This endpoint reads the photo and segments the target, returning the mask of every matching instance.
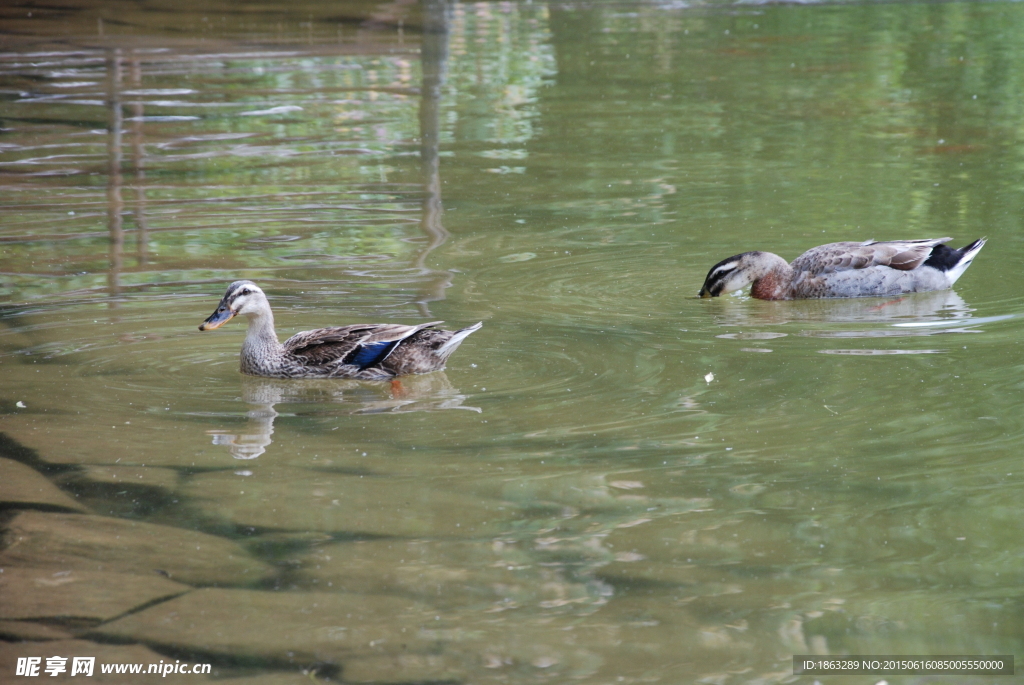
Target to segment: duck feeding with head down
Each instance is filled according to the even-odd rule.
[[[755,251],[742,253],[721,261],[711,268],[698,295],[702,297],[716,297],[751,285],[751,295],[756,298],[770,300],[891,296],[915,292],[944,290],[950,288],[969,266],[986,241],[983,237],[960,249],[953,249],[944,244],[949,238],[938,239],[895,241],[838,242],[812,248],[790,263],[774,253]]]
[[[276,335],[272,310],[264,292],[250,280],[239,280],[230,285],[215,312],[198,327],[202,331],[216,329],[238,314],[248,317],[248,330],[240,353],[240,371],[248,375],[281,378],[340,378],[366,380],[385,380],[407,374],[426,373],[443,369],[449,357],[470,334],[481,328],[482,322],[457,331],[434,329],[441,321],[412,325],[390,324],[360,324],[303,331],[280,343]]]

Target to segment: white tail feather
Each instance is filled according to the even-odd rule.
[[[445,342],[442,346],[438,348],[435,354],[443,359],[447,359],[459,346],[465,338],[482,327],[482,322],[478,322],[472,326],[456,331],[449,340]]]

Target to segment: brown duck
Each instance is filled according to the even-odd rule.
[[[239,280],[230,285],[215,312],[198,327],[202,331],[216,329],[238,314],[248,316],[248,330],[240,354],[240,371],[249,375],[282,378],[344,378],[366,380],[383,380],[406,374],[425,373],[443,369],[448,358],[470,334],[481,328],[482,322],[454,332],[432,328],[442,321],[413,325],[389,324],[360,324],[303,331],[280,343],[276,335],[272,310],[264,292],[250,280]]]
[[[913,292],[944,290],[950,288],[969,266],[987,240],[979,239],[960,249],[954,249],[943,244],[951,238],[897,241],[838,242],[819,246],[807,251],[790,263],[774,253],[755,251],[742,253],[721,261],[711,268],[699,293],[699,297],[715,297],[750,285],[752,297],[769,300],[890,296]]]

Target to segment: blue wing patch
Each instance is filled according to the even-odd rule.
[[[364,369],[369,367],[384,360],[388,355],[400,341],[384,341],[363,344],[357,347],[348,357],[344,363],[356,365]]]

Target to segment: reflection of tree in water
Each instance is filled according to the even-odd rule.
[[[425,266],[428,255],[447,241],[449,234],[443,225],[440,164],[440,146],[443,135],[454,139],[486,141],[502,147],[525,144],[533,135],[532,121],[537,115],[535,104],[538,90],[555,71],[554,56],[548,45],[543,19],[546,10],[509,5],[498,8],[489,4],[476,5],[470,12],[461,4],[452,5],[446,0],[425,0],[421,3],[422,17],[421,67],[422,81],[419,113],[421,170],[424,187],[421,227],[428,240],[414,257],[413,267],[428,278],[417,303],[423,316],[428,316],[427,302],[443,299],[444,289],[451,285],[452,272],[431,270]],[[481,155],[494,159],[525,159],[526,149],[509,148],[484,151]],[[455,116],[460,110],[472,113],[464,122]],[[511,170],[506,165],[488,171]],[[447,125],[450,130],[442,129],[442,114]]]
[[[148,234],[146,219],[145,170],[144,172],[145,156],[143,125],[144,119],[144,101],[138,98],[132,105],[132,161],[135,202],[133,213],[136,230],[137,261],[139,268],[144,268],[147,260]],[[137,52],[133,50],[130,54],[130,80],[132,89],[140,89],[142,85],[142,63]]]
[[[453,56],[447,88],[450,102],[458,104],[457,111],[449,112],[453,136],[461,142],[473,141],[497,143],[499,148],[508,144],[526,144],[536,135],[535,122],[540,113],[537,105],[540,91],[558,72],[548,24],[548,8],[543,5],[482,3],[471,5],[457,3],[453,10],[451,28],[451,51]],[[494,159],[522,160],[527,152],[519,147],[480,151],[481,156]]]
[[[434,271],[426,268],[426,259],[433,250],[443,245],[450,235],[442,223],[443,208],[442,204],[439,148],[440,144],[440,103],[447,69],[450,9],[446,0],[424,0],[423,5],[423,32],[421,50],[422,81],[419,113],[421,170],[424,188],[423,193],[421,228],[427,237],[427,242],[415,255],[413,266],[428,278],[417,303],[422,316],[431,316],[426,302],[444,299],[444,289],[451,285],[452,273],[448,271]]]
[[[454,388],[443,371],[428,374],[405,376],[388,383],[327,379],[274,379],[242,376],[242,400],[250,406],[246,413],[247,420],[244,430],[237,433],[226,430],[211,430],[206,433],[213,436],[213,445],[227,445],[230,453],[237,459],[252,459],[262,455],[273,441],[274,421],[280,415],[276,408],[280,404],[320,405],[322,409],[315,412],[321,415],[338,415],[368,413],[434,411],[453,409],[464,409],[480,413],[481,409],[463,404],[467,397]]]
[[[124,201],[122,195],[123,178],[122,167],[123,162],[124,106],[122,95],[122,84],[125,60],[120,49],[108,50],[106,61],[107,90],[106,107],[108,111],[107,150],[107,219],[109,239],[109,263],[107,275],[107,290],[110,297],[109,306],[116,309],[121,290],[121,274],[123,267],[124,233]],[[144,162],[145,155],[143,123],[144,119],[144,100],[136,99],[131,105],[131,137],[133,181],[135,200],[133,215],[136,231],[137,267],[144,268],[147,257],[148,236],[145,212],[146,208]],[[128,57],[131,86],[136,89],[142,86],[142,64],[137,51],[130,51]]]
[[[123,118],[120,87],[122,72],[122,57],[120,49],[113,49],[107,55],[107,106],[109,119],[108,124],[107,149],[107,205],[109,240],[109,263],[107,288],[111,299],[109,304],[113,308],[117,306],[117,299],[120,294],[120,279],[124,238],[123,231],[123,201],[121,193],[122,179],[121,167],[122,161],[122,136]]]
[[[116,36],[106,36],[101,47],[88,42],[77,51],[57,54],[45,65],[23,67],[34,85],[12,107],[12,120],[42,109],[47,119],[70,128],[106,129],[103,137],[52,135],[13,149],[31,157],[34,191],[65,189],[67,177],[96,174],[95,160],[100,157],[105,187],[82,186],[79,201],[106,208],[102,239],[88,212],[67,213],[55,235],[24,243],[14,267],[13,299],[26,299],[31,292],[105,293],[113,306],[135,290],[164,286],[179,292],[184,287],[233,279],[243,268],[251,279],[340,284],[358,306],[427,314],[427,303],[443,298],[453,273],[430,260],[448,239],[442,213],[440,156],[455,139],[489,140],[514,149],[482,152],[484,156],[519,159],[532,132],[538,87],[554,72],[554,55],[547,43],[545,8],[480,5],[471,8],[443,0],[389,3],[393,21],[360,20],[357,30],[321,18],[300,36],[279,35],[289,51],[262,49],[228,39],[213,52],[202,42],[122,46]],[[55,242],[65,261],[51,279],[39,279],[31,265],[48,263]],[[97,109],[92,118],[69,117],[64,102]],[[405,177],[404,160],[419,152],[419,179]],[[15,68],[2,63],[0,73],[8,77]],[[214,106],[219,116],[203,117]],[[39,202],[40,213],[53,207]]]

